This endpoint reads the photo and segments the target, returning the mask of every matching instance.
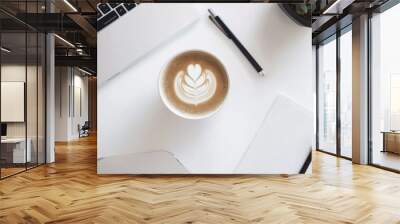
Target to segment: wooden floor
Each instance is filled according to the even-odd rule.
[[[377,164],[382,166],[391,168],[396,170],[400,170],[400,154],[397,154],[389,152],[383,152],[379,150],[374,150],[373,159],[374,164]]]
[[[56,163],[40,167],[0,181],[0,223],[165,223],[318,223],[400,223],[400,175],[372,167],[353,165],[348,161],[321,153],[313,153],[313,175],[307,176],[204,176],[97,176],[96,171],[96,139],[92,137],[80,141],[57,145]]]
[[[4,177],[10,176],[17,173],[25,171],[27,169],[24,167],[22,168],[1,168],[1,175],[2,179]]]

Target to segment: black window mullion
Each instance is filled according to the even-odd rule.
[[[339,29],[336,34],[336,154],[341,157],[341,68],[340,49],[340,39],[341,33]]]
[[[25,131],[25,171],[28,168],[27,163],[28,156],[27,155],[28,144],[27,139],[27,101],[27,84],[28,62],[28,27],[26,23],[25,24],[25,85],[24,92],[25,90],[24,97],[24,111]],[[25,2],[25,21],[27,21],[27,4],[28,4],[27,0]]]
[[[368,109],[367,113],[368,125],[367,123],[368,141],[368,154],[367,158],[368,160],[368,164],[373,164],[373,157],[372,126],[372,73],[372,21],[372,12],[368,12],[367,29],[367,44],[368,48],[367,59],[367,67],[368,65],[367,74],[367,83],[368,87],[367,94]]]
[[[319,149],[319,45],[316,45],[316,51],[315,49],[316,57],[315,56],[316,64],[316,68],[315,66],[316,72],[316,78],[315,76],[316,84],[316,122],[316,149]]]
[[[44,34],[44,57],[43,55],[44,61],[44,68],[42,68],[42,76],[44,80],[44,112],[44,137],[43,135],[44,141],[44,163],[47,163],[47,144],[48,146],[47,139],[47,123],[48,125],[47,118],[47,73],[48,75],[47,68],[47,42],[48,34],[46,31]],[[44,2],[45,6],[45,13],[48,13],[48,2],[46,1]],[[44,73],[44,78],[43,76]]]
[[[1,119],[1,108],[2,110],[1,105],[1,85],[2,75],[1,71],[2,67],[2,54],[0,51],[0,124],[2,124]],[[1,174],[2,168],[2,159],[1,155],[2,149],[1,145],[3,144],[0,144],[0,179],[2,179],[2,172]],[[1,30],[2,26],[2,24],[0,21],[0,48],[2,45],[2,34]]]
[[[36,120],[37,118],[36,123],[36,166],[40,165],[39,164],[39,120],[39,78],[38,80],[39,74],[39,34],[40,33],[36,32],[36,60],[37,58],[36,65]],[[39,13],[39,1],[37,0],[36,3],[36,13]]]

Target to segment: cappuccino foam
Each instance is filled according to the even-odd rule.
[[[213,55],[200,51],[189,51],[176,56],[167,66],[164,71],[164,74],[161,80],[162,90],[163,91],[167,101],[176,109],[182,112],[192,114],[206,114],[216,110],[223,102],[227,94],[229,86],[229,81],[225,70],[222,64]]]

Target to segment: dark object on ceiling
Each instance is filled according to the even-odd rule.
[[[308,27],[311,27],[313,6],[312,4],[292,4],[283,3],[279,4],[280,8],[284,11],[286,15],[296,22],[297,24]]]

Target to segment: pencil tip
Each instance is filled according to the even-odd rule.
[[[260,74],[258,75],[265,76],[264,72],[262,71],[261,71],[257,73]]]
[[[215,15],[214,11],[210,8],[208,10],[211,15],[211,16],[215,16]]]

